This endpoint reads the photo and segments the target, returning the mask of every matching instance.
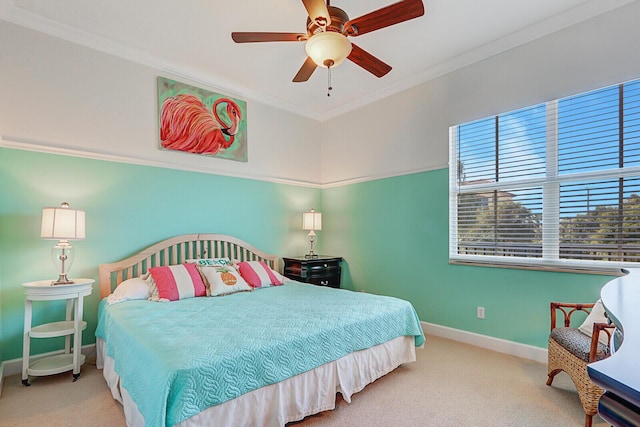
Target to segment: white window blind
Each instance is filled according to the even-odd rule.
[[[640,81],[637,80],[450,127],[450,260],[457,261],[553,266],[594,269],[640,266]]]

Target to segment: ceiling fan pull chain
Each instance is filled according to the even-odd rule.
[[[327,96],[330,97],[330,91],[332,90],[331,79],[331,66],[329,66],[327,67],[328,73],[328,89]]]

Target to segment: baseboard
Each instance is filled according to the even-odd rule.
[[[2,396],[3,385],[4,373],[4,362],[0,362],[0,399]]]
[[[435,324],[426,322],[421,322],[425,335],[429,335],[441,337],[495,351],[542,363],[547,363],[547,349],[488,336]]]
[[[15,358],[17,359],[7,360],[0,364],[0,383],[5,376],[9,376],[21,373],[22,371],[22,358]],[[90,344],[82,347],[81,350],[86,357],[86,363],[90,363],[91,357],[95,357],[95,344]],[[50,352],[31,356],[31,360],[33,361],[41,359],[41,358],[63,353],[63,349],[58,351]],[[0,385],[0,395],[2,389]]]

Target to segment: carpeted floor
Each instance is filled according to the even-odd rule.
[[[387,426],[478,426],[534,426],[539,427],[584,426],[584,417],[575,388],[566,374],[562,373],[557,376],[552,387],[546,386],[546,365],[436,337],[428,337],[425,348],[417,350],[417,362],[401,367],[370,385],[354,396],[350,405],[338,397],[337,409],[306,418],[300,422],[290,423],[291,427],[350,426],[382,427]],[[122,408],[112,397],[99,371],[93,365],[85,364],[79,381],[72,383],[70,373],[47,377],[31,378],[32,387],[22,387],[19,375],[7,377],[0,402],[0,426],[126,426]],[[597,415],[594,419],[594,427],[607,426]]]

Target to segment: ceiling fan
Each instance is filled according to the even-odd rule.
[[[330,69],[340,64],[344,59],[348,59],[378,77],[385,75],[393,68],[350,41],[347,37],[356,37],[383,28],[422,16],[424,12],[424,6],[421,0],[404,0],[379,9],[354,19],[350,19],[346,12],[339,8],[331,5],[329,0],[325,4],[324,0],[301,0],[308,13],[306,33],[260,32],[232,32],[232,39],[237,43],[266,42],[278,42],[282,41],[293,42],[306,42],[305,50],[308,56],[300,69],[293,79],[293,82],[306,82],[318,66]]]

